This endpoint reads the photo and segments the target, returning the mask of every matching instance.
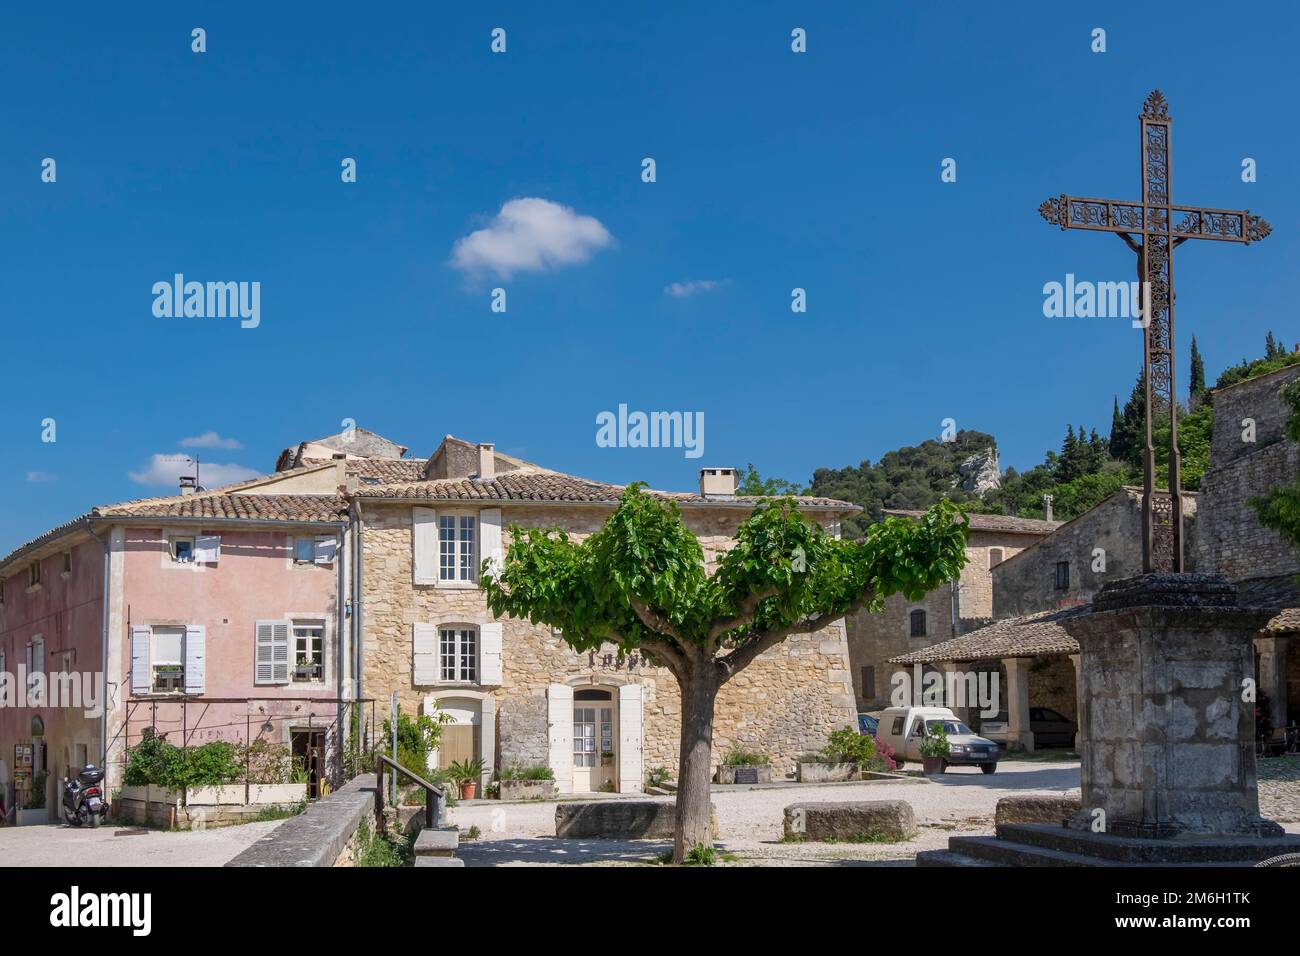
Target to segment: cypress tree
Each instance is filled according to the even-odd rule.
[[[1204,398],[1207,391],[1205,383],[1205,371],[1204,364],[1195,335],[1191,341],[1191,377],[1189,391],[1189,403],[1194,409]]]

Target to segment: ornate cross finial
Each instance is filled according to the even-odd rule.
[[[1169,119],[1168,104],[1162,92],[1157,88],[1151,92],[1144,103],[1142,115],[1148,118]]]

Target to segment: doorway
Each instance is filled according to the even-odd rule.
[[[617,791],[617,708],[612,694],[609,690],[583,689],[574,692],[573,719],[573,789],[575,793],[609,791]]]
[[[308,799],[316,800],[320,794],[320,782],[324,775],[325,767],[325,752],[326,734],[325,730],[306,729],[291,731],[291,749],[294,766],[304,768],[307,775]]]

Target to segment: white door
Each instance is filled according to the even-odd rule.
[[[613,791],[616,785],[617,756],[616,713],[612,700],[575,700],[573,712],[573,792]]]

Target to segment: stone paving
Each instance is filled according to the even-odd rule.
[[[110,823],[97,829],[75,828],[60,824],[0,828],[0,867],[50,866],[105,867],[160,866],[222,866],[257,840],[281,825],[285,821],[270,821],[199,831],[173,831],[117,826]]]
[[[1300,828],[1294,825],[1300,824],[1300,756],[1266,758],[1259,760],[1257,773],[1261,816],[1284,825],[1289,830],[1300,833]]]

